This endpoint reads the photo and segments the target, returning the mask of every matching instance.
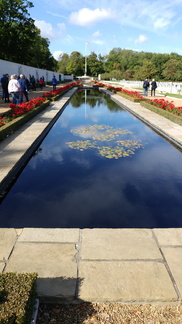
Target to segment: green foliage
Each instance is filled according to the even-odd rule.
[[[151,79],[154,78],[158,80],[178,81],[182,80],[182,56],[175,53],[167,54],[154,53],[146,52],[136,52],[131,50],[127,50],[119,48],[115,48],[105,57],[104,64],[104,68],[105,72],[101,76],[102,79],[110,79],[114,78],[116,79],[139,80],[143,80],[147,77]]]
[[[49,44],[48,40],[40,36],[40,30],[35,26],[34,21],[30,16],[28,9],[29,8],[33,7],[33,3],[29,1],[23,0],[0,0],[0,34],[1,44],[0,59],[6,60],[22,64],[30,65],[41,68],[55,69],[57,61],[53,58],[49,50]]]
[[[36,297],[36,285],[37,273],[25,273],[21,274],[11,273],[4,273],[0,275],[0,324],[29,324],[31,320],[31,315],[32,315]]]
[[[180,59],[175,59],[171,58],[165,63],[163,72],[162,73],[165,79],[168,80],[177,81],[181,81],[182,79],[182,60]]]

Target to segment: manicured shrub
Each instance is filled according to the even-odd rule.
[[[6,273],[0,274],[0,324],[30,324],[32,317],[35,302],[36,298],[36,285],[37,273],[31,273],[17,274],[12,272],[10,273]]]

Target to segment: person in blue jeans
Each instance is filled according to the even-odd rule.
[[[144,94],[144,96],[148,96],[148,89],[150,85],[148,79],[149,78],[146,78],[143,84]]]
[[[8,84],[8,91],[10,95],[11,93],[12,99],[13,97],[13,102],[14,104],[18,104],[19,102],[19,97],[20,87],[19,83],[17,79],[17,77],[14,73],[14,75],[11,75],[10,80]]]
[[[20,87],[19,99],[19,103],[22,103],[23,101],[23,94],[25,97],[27,102],[29,101],[28,97],[28,93],[27,80],[25,78],[24,74],[20,74],[20,78],[18,80]]]
[[[56,89],[57,81],[56,77],[54,76],[52,79],[53,90],[55,90]]]

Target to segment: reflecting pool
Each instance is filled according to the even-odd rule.
[[[175,148],[148,127],[126,111],[121,108],[102,92],[90,90],[84,90],[76,93],[71,100],[19,177],[16,182],[0,205],[0,227],[47,227],[52,228],[56,227],[65,228],[132,228],[175,227],[182,227],[182,156],[180,151]]]

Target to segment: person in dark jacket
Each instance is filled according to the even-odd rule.
[[[24,102],[23,101],[23,94],[25,97],[27,102],[29,101],[28,97],[28,93],[27,82],[24,75],[22,74],[20,74],[20,78],[18,80],[20,87],[19,102],[20,103]]]
[[[144,96],[148,96],[148,89],[150,85],[147,77],[143,84],[144,94]]]
[[[4,102],[10,102],[9,98],[8,87],[9,79],[9,75],[7,74],[3,74],[3,76],[0,81],[1,82],[2,90],[3,90],[2,99],[4,99]]]
[[[155,95],[155,91],[157,87],[157,83],[156,82],[154,78],[151,83],[151,97],[154,92],[154,97]]]

